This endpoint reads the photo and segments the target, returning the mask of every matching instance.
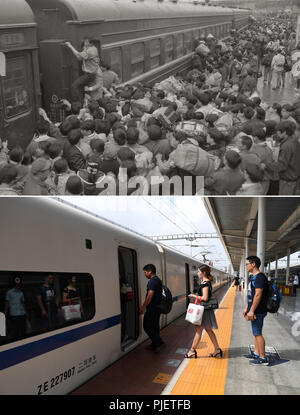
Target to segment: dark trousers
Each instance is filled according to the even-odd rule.
[[[11,326],[11,334],[10,332],[11,337],[15,340],[19,340],[25,338],[26,332],[26,317],[25,315],[23,316],[11,316],[11,322],[10,320]]]
[[[296,296],[297,292],[298,285],[293,285],[293,296]]]
[[[84,74],[74,81],[74,82],[71,87],[71,98],[73,102],[76,101],[83,103],[84,91],[84,87],[91,83],[95,80],[95,74],[89,73],[84,73]]]
[[[154,348],[159,346],[164,343],[163,342],[160,336],[160,329],[159,325],[160,317],[160,311],[156,309],[147,308],[146,312],[144,316],[143,324],[144,330],[151,340],[152,341],[152,345]]]

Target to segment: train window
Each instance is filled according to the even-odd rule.
[[[188,32],[184,34],[184,44],[185,54],[192,52],[193,48],[192,33],[193,32]]]
[[[169,62],[173,60],[173,54],[174,44],[173,37],[171,36],[169,36],[165,38],[165,63]]]
[[[26,56],[12,58],[8,57],[7,62],[6,76],[2,78],[3,90],[3,96],[5,112],[5,118],[11,118],[28,111],[31,107],[29,95],[30,91],[30,82],[28,66],[28,61]]]
[[[193,33],[194,40],[199,40],[200,36],[200,34],[199,30],[194,30]]]
[[[144,43],[136,43],[131,46],[131,76],[132,78],[137,76],[143,74],[144,70],[144,62],[145,56]]]
[[[150,41],[150,69],[155,69],[153,68],[159,67],[160,63],[160,56],[161,50],[160,39],[154,39]]]
[[[183,34],[178,34],[176,37],[176,48],[177,58],[178,58],[184,55],[184,47],[183,38]]]
[[[94,283],[91,274],[75,273],[7,272],[0,272],[0,313],[5,313],[6,335],[0,337],[0,345],[6,344],[12,342],[69,326],[86,321],[91,320],[95,314],[95,306]]]
[[[108,55],[110,56],[110,60],[111,70],[112,70],[117,73],[118,76],[121,81],[123,79],[122,68],[122,55],[121,48],[112,48],[114,49],[109,49],[109,51]]]

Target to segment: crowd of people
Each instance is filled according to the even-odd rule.
[[[75,50],[71,44],[67,45],[82,62],[83,75],[73,86],[73,101],[62,100],[68,114],[60,124],[54,124],[40,108],[37,130],[26,150],[19,146],[9,149],[4,139],[0,145],[0,195],[119,195],[186,194],[229,195],[300,195],[300,168],[297,158],[300,153],[300,48],[296,41],[295,24],[290,16],[283,14],[252,21],[247,28],[241,31],[231,30],[231,36],[221,42],[210,34],[200,39],[195,46],[191,71],[173,76],[151,87],[140,84],[120,84],[117,74],[99,60],[93,42],[86,39],[82,53]],[[264,102],[257,86],[259,81],[274,89],[282,88],[287,82],[293,82],[293,96],[288,104]]]

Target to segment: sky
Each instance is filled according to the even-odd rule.
[[[107,197],[103,198],[95,197],[72,197],[68,196],[65,200],[71,203],[142,234],[148,236],[168,235],[188,233],[217,233],[211,221],[205,207],[201,197],[139,197]],[[215,267],[222,269],[230,264],[220,239],[199,239],[192,242],[194,247],[191,246],[191,242],[185,240],[165,241],[162,243],[187,254],[193,256],[202,261],[203,257],[199,252],[207,252],[206,256],[207,260],[212,261]]]
[[[193,196],[175,197],[140,197],[106,197],[102,198],[89,196],[69,197],[60,197],[73,204],[139,233],[146,236],[169,235],[187,233],[216,233],[216,230],[207,212],[202,198]],[[199,239],[191,243],[186,240],[163,241],[164,244],[196,258],[200,261],[204,261],[201,253],[205,253],[206,259],[213,262],[213,266],[222,270],[229,266],[230,262],[220,240],[218,239]],[[290,257],[290,264],[295,265],[300,263],[300,259],[297,252]],[[279,260],[278,267],[282,268],[286,266],[286,257]],[[275,269],[275,262],[271,264],[271,269]]]

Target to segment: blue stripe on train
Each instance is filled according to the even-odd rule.
[[[107,329],[116,325],[120,324],[121,318],[120,314],[106,319],[101,321],[89,324],[85,326],[74,329],[61,333],[33,342],[23,345],[1,352],[0,353],[0,370],[2,370],[51,351],[89,336]],[[173,297],[173,303],[182,299],[186,294]]]
[[[77,328],[42,339],[1,352],[0,353],[0,370],[2,370],[41,355],[79,340],[117,325],[120,324],[120,314],[85,326]]]

